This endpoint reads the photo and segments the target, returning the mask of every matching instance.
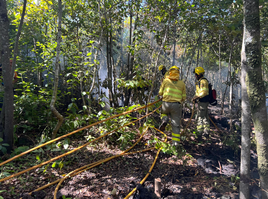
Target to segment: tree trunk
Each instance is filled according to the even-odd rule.
[[[11,73],[13,77],[13,75],[15,70],[16,61],[16,58],[18,53],[18,49],[19,39],[21,32],[23,24],[24,16],[25,16],[26,8],[27,0],[24,0],[23,9],[23,10],[20,22],[18,29],[18,30],[17,34],[14,48],[14,52],[12,65],[12,69]],[[13,78],[12,79],[13,81]]]
[[[197,40],[196,44],[193,48],[191,54],[190,63],[189,61],[188,66],[187,73],[185,78],[185,82],[187,82],[187,80],[189,73],[192,63],[195,53],[196,49],[199,44],[199,43],[201,39],[202,33],[200,30],[199,36]]]
[[[132,44],[132,22],[133,18],[132,9],[132,2],[130,2],[131,7],[130,8],[130,22],[129,39],[129,46],[133,45]],[[128,71],[126,73],[126,80],[129,80],[131,75],[131,63],[130,56],[131,58],[130,52],[128,52],[127,65],[128,69],[127,69]],[[124,106],[128,106],[129,104],[131,92],[131,89],[127,88],[125,88],[125,95]]]
[[[240,199],[250,199],[249,182],[250,184],[250,147],[251,143],[250,143],[251,121],[251,117],[250,106],[247,92],[246,83],[246,71],[244,67],[242,67],[241,70],[241,80],[240,78],[241,84],[241,99],[242,97],[241,106],[242,109],[241,114],[241,120],[242,124],[241,131],[241,153],[240,174],[240,184],[239,189],[240,195]],[[243,56],[242,59],[244,59]],[[242,51],[243,53],[243,48]]]
[[[176,65],[175,64],[176,58],[176,23],[174,26],[174,33],[173,38],[174,36],[173,45],[173,55],[172,66]]]
[[[157,55],[154,67],[154,71],[157,71],[158,61],[161,53],[163,49],[166,42],[167,34],[167,29],[168,29],[166,25],[165,27],[165,34],[163,39],[162,42],[161,46],[157,54]],[[149,104],[151,99],[151,97],[153,93],[155,83],[156,79],[156,75],[157,73],[155,72],[152,78],[152,85],[148,95],[147,102],[147,104]],[[146,110],[146,114],[148,114],[148,110],[149,110],[147,106]],[[155,51],[153,51],[152,56],[153,59],[154,55]]]
[[[9,36],[9,20],[7,15],[6,2],[5,0],[0,0],[0,27],[1,47],[0,45],[2,57],[2,68],[3,82],[5,86],[4,91],[3,105],[6,107],[2,107],[2,111],[4,114],[4,109],[11,112],[8,114],[5,113],[5,121],[3,121],[3,126],[1,136],[3,136],[4,143],[10,144],[7,148],[9,153],[12,150],[13,146],[13,102],[12,81],[12,77],[10,67],[10,63]],[[7,119],[11,120],[7,122]]]
[[[218,53],[219,59],[219,79],[220,85],[219,83],[220,87],[220,90],[219,88],[220,92],[221,106],[222,111],[221,114],[223,114],[224,108],[224,98],[222,90],[222,85],[221,87],[222,83],[222,80],[221,71],[222,73],[221,68],[221,36],[219,33],[219,55]]]
[[[266,102],[264,82],[263,82],[261,66],[261,54],[260,31],[260,23],[259,4],[259,0],[243,0],[244,6],[244,28],[241,60],[242,58],[242,66],[246,71],[246,82],[252,117],[254,125],[254,129],[256,137],[257,144],[258,164],[258,169],[260,177],[260,181],[262,192],[262,199],[268,199],[268,130],[267,115]]]
[[[234,39],[233,42],[230,44],[231,46],[229,58],[228,69],[228,71],[229,75],[228,73],[230,80],[230,85],[229,100],[229,109],[230,111],[232,110],[233,98],[232,100],[233,92],[233,83],[232,72],[231,63],[232,55],[233,47]]]
[[[61,30],[62,12],[62,4],[61,0],[58,0],[58,25],[57,44],[56,50],[57,54],[56,56],[55,71],[54,86],[52,98],[50,105],[50,108],[53,114],[57,117],[58,121],[58,122],[54,129],[53,130],[52,135],[52,139],[55,139],[58,131],[62,124],[64,119],[62,115],[56,110],[55,105],[57,94],[58,83],[59,75],[59,60],[60,54],[61,36]]]
[[[0,30],[1,40],[0,38],[1,47],[0,51],[3,59],[1,59],[3,64],[2,71],[4,87],[4,95],[2,111],[1,118],[1,124],[3,128],[1,130],[0,137],[3,138],[5,143],[9,144],[6,151],[10,152],[13,148],[14,136],[13,138],[14,122],[14,110],[13,103],[14,99],[13,92],[13,79],[16,61],[16,58],[18,50],[18,46],[19,38],[21,33],[26,7],[27,0],[24,0],[23,9],[21,18],[15,42],[14,51],[14,58],[10,69],[10,63],[9,59],[10,55],[9,44],[9,20],[7,14],[6,5],[6,1],[0,0]],[[5,122],[2,122],[4,118]]]

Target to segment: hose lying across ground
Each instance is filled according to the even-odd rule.
[[[108,118],[94,123],[76,130],[52,140],[38,146],[28,150],[7,160],[1,163],[0,162],[0,166],[1,166],[18,158],[35,150],[52,143],[61,139],[69,136],[91,127],[99,124],[114,118],[131,113],[132,112],[140,110],[148,107],[153,105],[162,100],[163,99],[160,99],[147,105],[145,105],[141,107],[128,111],[115,115],[112,116]]]
[[[59,182],[58,186],[57,186],[55,191],[54,198],[56,198],[56,194],[58,189],[60,185],[66,178],[75,176],[84,171],[97,166],[101,164],[117,157],[119,157],[123,155],[127,155],[150,150],[154,149],[154,147],[140,151],[128,153],[126,152],[128,151],[134,147],[141,139],[144,134],[140,137],[140,138],[132,147],[118,155],[98,161],[82,167],[71,172],[61,179],[44,186],[33,191],[38,191],[48,187],[58,182]],[[144,106],[112,116],[104,120],[102,120],[72,132],[62,136],[43,144],[33,148],[1,163],[0,162],[0,166],[2,166],[7,163],[18,158],[31,152],[37,149],[52,143],[63,138],[71,135],[96,125],[117,117],[142,109],[146,108],[155,104],[161,100],[160,98],[159,100]],[[66,156],[85,147],[91,143],[100,139],[122,128],[138,121],[150,115],[160,108],[162,106],[159,106],[159,107],[150,113],[134,121],[130,122],[119,128],[105,134],[83,145],[64,154],[60,155],[40,164],[27,169],[2,179],[0,179],[0,182],[3,182],[11,178],[15,177],[32,170],[37,168],[54,161],[58,159]],[[155,163],[155,161],[149,172],[150,173]],[[149,175],[148,173],[144,179],[146,179]],[[158,155],[161,149],[160,148],[157,154],[158,157]],[[165,143],[168,137],[164,134],[166,136]]]
[[[127,152],[130,150],[139,142],[147,131],[149,127],[147,127],[143,134],[142,134],[137,142],[131,147],[125,151],[120,154],[89,164],[75,170],[65,175],[64,177],[46,185],[34,190],[33,192],[42,190],[54,184],[58,183],[54,193],[54,199],[56,199],[57,192],[62,182],[68,178],[75,176],[85,171],[95,167],[101,164],[109,161],[115,158],[120,157],[124,155],[128,155],[151,150],[155,149],[155,147],[150,148],[139,151],[131,152]],[[109,120],[138,110],[143,109],[159,102],[161,99],[159,100],[144,106],[128,111],[115,115],[103,120],[94,123],[87,126],[74,131],[50,141],[38,146],[31,149],[5,161],[0,163],[0,167],[1,166],[9,162],[29,153],[37,149],[52,143],[59,140],[63,138],[74,134],[81,131]],[[14,177],[18,176],[32,170],[47,164],[54,161],[58,159],[66,156],[87,146],[91,143],[96,141],[122,128],[138,121],[152,114],[162,106],[160,106],[150,113],[140,118],[126,124],[91,141],[64,154],[60,155],[40,164],[27,169],[9,176],[0,180],[2,182]],[[159,154],[162,148],[159,148],[156,155],[155,159],[149,171],[140,183],[142,185],[150,174],[155,164]],[[181,134],[183,136],[191,121],[194,114],[194,107],[193,105],[192,113],[190,118],[186,126]],[[124,199],[128,199],[136,190],[135,187]],[[158,129],[154,128],[156,130],[162,133],[165,137],[165,143],[167,140],[167,136],[163,132]],[[209,118],[216,128],[220,131],[213,121]]]

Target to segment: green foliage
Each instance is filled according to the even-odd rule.
[[[0,194],[7,191],[8,190],[0,190]],[[0,198],[0,199],[4,199],[1,195]]]
[[[186,151],[181,144],[180,144],[176,146],[172,145],[168,143],[162,143],[162,151],[167,154],[169,155],[173,155],[172,154],[179,158],[180,158],[186,154]]]
[[[131,127],[133,127],[134,123],[128,126],[122,127],[130,122],[137,119],[133,114],[126,114],[110,120],[106,121],[103,125],[98,128],[100,135],[116,130],[112,133],[105,137],[105,141],[106,140],[110,143],[116,144],[120,146],[123,149],[127,146],[133,143],[130,141],[132,141],[137,133],[132,130]],[[133,110],[133,109],[138,107],[138,105],[132,105],[134,106],[127,107],[111,108],[110,112],[104,111],[106,110],[98,111],[100,112],[96,115],[99,120],[103,120],[115,114],[123,113],[124,112],[129,110]]]
[[[28,150],[30,148],[27,146],[21,146],[19,147],[14,149],[14,150],[11,155],[12,156],[18,155],[19,154]]]
[[[51,167],[53,168],[57,167],[61,169],[60,170],[63,168],[64,164],[62,161],[55,161],[57,162],[53,162]]]
[[[22,129],[23,133],[28,132],[34,130],[42,131],[48,123],[49,117],[51,114],[49,107],[49,102],[50,92],[46,88],[42,88],[32,83],[28,82],[21,82],[19,86],[23,87],[16,90],[16,94],[14,97],[15,104],[14,111],[14,118],[18,124],[18,128]]]
[[[240,143],[240,141],[239,137],[237,133],[232,132],[228,135],[225,135],[224,137],[223,144],[225,144],[227,146],[232,147],[230,148],[235,151],[233,152],[236,154],[238,154],[238,153],[240,149],[238,144],[236,143]]]
[[[2,137],[1,139],[0,137],[0,151],[4,154],[8,153],[7,152],[7,148],[5,148],[9,146],[10,145],[6,143],[2,143],[3,141]]]
[[[118,88],[142,88],[147,87],[151,85],[151,80],[145,80],[141,78],[135,79],[136,78],[129,80],[125,80],[122,78],[118,78],[117,80],[118,84]]]

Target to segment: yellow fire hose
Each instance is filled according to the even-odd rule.
[[[153,113],[157,110],[160,109],[161,106],[159,106],[159,107],[150,113],[140,118],[128,123],[123,126],[116,129],[101,136],[81,146],[66,153],[53,158],[47,161],[40,164],[27,169],[12,175],[2,179],[0,179],[0,182],[2,182],[14,177],[18,176],[22,174],[37,168],[54,161],[60,158],[64,157],[68,155],[85,147],[91,143],[100,139],[122,128],[138,121],[144,118]]]
[[[65,135],[64,135],[52,140],[40,145],[26,151],[7,160],[1,163],[0,162],[0,166],[1,166],[18,158],[35,150],[52,143],[66,137],[74,134],[81,131],[104,122],[117,117],[128,114],[132,112],[137,111],[141,109],[143,109],[153,105],[162,100],[162,98],[160,98],[160,99],[147,105],[145,105],[141,107],[128,111],[112,116],[108,118],[94,123],[76,130]]]
[[[117,155],[104,159],[105,160],[100,160],[96,162],[92,163],[88,165],[86,165],[80,168],[75,170],[76,171],[82,170],[82,169],[90,167],[99,163],[101,163],[109,161],[109,160],[114,158],[117,157],[124,155],[131,154],[129,153],[125,153],[128,151],[132,149],[141,139],[147,131],[148,127],[147,127],[146,131],[142,134],[137,142],[128,149],[120,154],[121,155]],[[31,194],[33,192],[39,191],[44,189],[54,184],[59,182],[60,181],[62,180],[60,179],[58,180],[57,180],[53,182],[43,186],[37,189],[36,189],[30,193],[28,194]],[[76,175],[80,173],[78,173],[70,172],[73,174],[66,174],[72,177]],[[154,148],[148,148],[150,149],[146,149],[146,150],[150,150]],[[144,152],[144,151],[145,150],[141,151]],[[134,153],[133,151],[132,153]],[[66,176],[65,174],[64,176]]]
[[[118,155],[113,156],[96,162],[88,165],[86,165],[69,173],[63,178],[55,181],[39,188],[29,193],[29,195],[33,192],[39,191],[44,189],[54,184],[58,183],[54,193],[54,198],[56,198],[57,192],[62,182],[69,177],[72,177],[81,173],[92,168],[97,166],[110,160],[124,155],[129,155],[141,152],[150,151],[148,150],[152,150],[156,147],[153,147],[139,151],[138,151],[127,153],[130,150],[141,140],[144,135],[148,130],[148,127],[147,127],[143,134],[140,137],[135,144],[130,147],[130,148]],[[159,149],[155,160],[149,172],[141,182],[141,184],[144,183],[144,182],[151,172],[154,166],[159,153],[161,149]],[[155,128],[156,130],[161,132],[165,137],[165,143],[167,140],[167,136],[161,131]],[[134,190],[128,195],[131,196],[134,192],[135,190]]]
[[[102,160],[85,166],[75,170],[69,173],[63,178],[52,183],[54,184],[58,182],[59,182],[55,190],[54,195],[54,199],[56,199],[56,195],[59,188],[63,181],[69,177],[72,177],[79,174],[84,171],[90,169],[99,165],[112,159],[116,158],[120,156],[132,154],[138,152],[126,153],[126,152],[130,150],[138,143],[143,136],[144,134],[140,137],[140,138],[132,147],[118,155]],[[150,174],[152,170],[155,165],[157,159],[161,150],[161,147],[157,152],[155,159],[149,171],[140,183],[141,184],[143,184]],[[185,131],[188,127],[194,114],[194,110],[195,106],[193,106],[191,116],[186,126],[181,134],[184,135]],[[124,199],[128,199],[137,189],[138,188],[134,188]],[[164,143],[165,142],[167,141],[167,136],[163,132],[158,129],[154,128],[156,130],[160,132],[166,136]],[[220,131],[210,117],[209,118],[210,120],[216,128]],[[142,150],[142,152],[154,149],[154,147],[151,148]],[[35,191],[41,190],[40,188],[36,190]]]
[[[48,187],[54,184],[58,183],[54,193],[54,198],[56,198],[56,195],[59,188],[62,182],[69,177],[72,177],[81,173],[87,170],[97,166],[112,159],[125,155],[135,154],[136,153],[143,152],[154,149],[154,147],[153,147],[139,151],[138,151],[127,153],[130,150],[139,142],[148,130],[148,127],[147,127],[143,134],[140,137],[135,144],[130,147],[130,148],[118,155],[113,156],[90,164],[82,167],[71,172],[66,175],[65,176],[64,178],[57,180],[51,183],[41,187],[28,194],[30,194],[33,192],[39,191]],[[155,161],[149,172],[141,183],[142,184],[149,175],[153,168],[155,164]],[[166,142],[167,138],[166,134],[160,131],[165,137],[165,141],[163,142]],[[160,149],[157,155],[157,157],[159,153],[161,149]],[[155,128],[155,129],[159,131],[159,130]],[[132,192],[133,193],[135,190]]]
[[[87,166],[82,167],[73,171],[69,173],[63,178],[60,180],[55,190],[54,195],[54,199],[56,199],[57,192],[60,186],[65,179],[69,177],[73,174],[75,173],[75,175],[76,175],[87,170],[97,166],[112,159],[119,157],[123,155],[128,155],[131,153],[126,153],[130,150],[139,142],[140,142],[141,138],[143,137],[145,133],[147,133],[149,127],[147,127],[143,134],[142,134],[137,142],[128,149],[121,153],[121,154],[113,156],[114,157],[107,158],[102,161],[99,161],[94,164],[93,165],[89,167],[89,165]],[[143,152],[145,151],[154,149],[154,147],[151,148],[143,150],[141,151]]]
[[[220,133],[221,131],[218,127],[212,120],[210,117],[209,118],[212,123],[216,128]]]
[[[143,184],[150,174],[155,164],[160,152],[162,148],[159,148],[157,152],[156,156],[152,165],[150,169],[149,170],[149,171],[140,183],[141,184]],[[137,189],[137,187],[136,187],[123,199],[128,199]],[[165,136],[165,140],[164,142],[168,141],[167,140],[167,138],[166,134],[164,134],[161,130],[154,128],[155,129],[160,132]]]
[[[139,139],[135,144],[125,151],[118,155],[113,156],[84,166],[74,170],[66,175],[61,179],[55,181],[39,188],[33,191],[33,192],[42,190],[54,184],[58,183],[54,193],[54,199],[56,199],[56,195],[59,188],[63,181],[68,178],[79,174],[87,170],[95,167],[101,164],[109,161],[113,159],[124,155],[128,155],[132,154],[146,151],[154,149],[154,147],[142,150],[143,151],[138,151],[127,153],[130,150],[137,144],[148,130],[148,126],[145,132],[141,135]],[[43,144],[31,149],[16,156],[4,162],[0,163],[0,167],[1,166],[32,151],[44,146],[45,146],[58,140],[78,132],[111,119],[148,107],[160,101],[161,99],[144,106],[119,114],[110,117],[106,119],[100,121],[79,129],[68,134],[62,136]],[[17,173],[2,179],[0,179],[0,182],[4,181],[22,174],[26,172],[42,166],[53,161],[70,154],[80,149],[101,138],[109,134],[122,128],[138,121],[150,115],[160,108],[160,106],[150,113],[136,120],[103,135],[73,150],[61,155],[54,158],[50,160]],[[140,183],[142,185],[150,174],[155,164],[159,154],[161,150],[161,147],[157,152],[155,159],[149,171]],[[190,118],[188,122],[181,135],[184,135],[186,130],[190,123],[194,114],[194,110],[195,106],[193,106],[192,113]],[[128,199],[138,188],[134,188],[124,199]],[[165,135],[165,143],[167,140],[167,136],[163,132],[158,129],[153,128]],[[210,120],[219,132],[219,128],[215,124],[209,116]]]

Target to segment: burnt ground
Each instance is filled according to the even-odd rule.
[[[218,198],[223,199],[238,199],[239,181],[240,147],[240,136],[239,121],[234,119],[233,123],[234,127],[233,133],[230,133],[230,120],[226,117],[220,117],[218,112],[220,108],[212,107],[210,116],[218,128],[211,124],[211,132],[208,138],[197,139],[193,132],[195,127],[193,119],[187,131],[188,137],[182,141],[181,152],[182,157],[179,157],[161,152],[153,169],[146,181],[141,185],[138,184],[145,176],[153,163],[157,150],[119,157],[84,172],[74,177],[68,179],[64,181],[57,194],[57,198],[68,198],[77,199],[90,198],[94,199],[101,198],[125,198],[133,188],[137,187],[137,190],[130,198],[138,199],[157,198],[154,192],[154,180],[160,177],[162,187],[161,198],[200,199]],[[113,156],[122,152],[118,147],[106,142],[99,142],[99,145],[92,145],[60,160],[65,164],[61,169],[54,165],[44,166],[15,178],[6,181],[0,184],[0,194],[4,199],[23,198],[29,198],[48,199],[52,198],[57,184],[51,186],[41,191],[34,192],[30,195],[27,194],[42,186],[61,178],[63,175],[83,166],[102,159]],[[2,167],[1,172],[15,173],[19,169],[20,171],[41,162],[36,157],[36,153],[31,153]],[[260,198],[258,185],[258,175],[256,167],[257,163],[257,156],[253,149],[251,158],[252,164],[252,177],[251,190],[252,198]],[[147,141],[151,138],[152,134],[160,135],[151,130],[132,151],[149,147],[150,145]],[[40,156],[41,161],[45,161],[46,157],[54,157],[62,153],[58,151],[53,151],[46,149]],[[84,143],[74,137],[73,142],[76,147]],[[189,118],[185,117],[184,128]],[[171,135],[169,131],[166,131],[167,135]]]

